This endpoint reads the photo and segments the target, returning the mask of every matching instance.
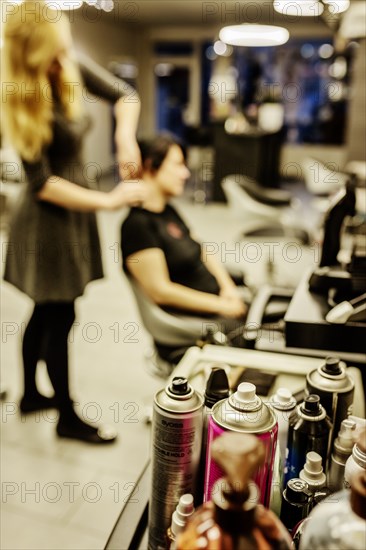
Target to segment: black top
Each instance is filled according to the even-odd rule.
[[[40,160],[33,162],[22,161],[27,180],[27,184],[13,214],[10,231],[4,278],[29,296],[38,303],[54,301],[72,301],[83,293],[85,286],[91,281],[99,279],[103,276],[99,239],[95,214],[70,210],[45,201],[38,200],[37,194],[51,175],[62,177],[84,187],[90,187],[87,167],[82,156],[82,145],[86,134],[91,125],[90,117],[86,115],[75,121],[68,120],[59,103],[55,100],[53,116],[53,138],[50,144],[44,148]],[[113,102],[126,95],[133,100],[134,92],[130,86],[101,67],[85,56],[80,56],[80,69],[83,80],[89,91],[106,100]]]
[[[128,272],[128,260],[129,256],[139,251],[151,248],[160,248],[164,253],[168,268],[171,281],[196,290],[215,294],[219,294],[219,285],[202,260],[201,255],[201,245],[192,239],[188,228],[177,212],[171,205],[167,205],[162,213],[156,213],[142,209],[132,208],[129,214],[122,225],[121,244],[124,270]]]

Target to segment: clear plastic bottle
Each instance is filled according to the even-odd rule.
[[[212,501],[206,502],[197,510],[188,523],[186,528],[177,539],[177,550],[289,550],[291,546],[291,539],[285,528],[275,514],[262,506],[258,505],[259,489],[251,480],[256,469],[264,462],[265,452],[263,444],[258,438],[252,435],[232,432],[226,432],[216,438],[212,445],[212,455],[215,461],[225,473],[225,477],[218,480],[215,484],[211,495]]]
[[[316,507],[310,514],[303,531],[300,542],[300,550],[366,550],[366,476],[365,472],[360,472],[353,477],[351,490],[344,490],[331,495]]]

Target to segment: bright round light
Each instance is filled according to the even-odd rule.
[[[328,59],[333,55],[334,51],[334,49],[332,45],[328,44],[323,44],[319,49],[318,51],[319,55],[322,59]]]
[[[342,56],[338,56],[335,60],[333,64],[329,67],[329,73],[333,78],[338,79],[340,80],[346,76],[347,72],[347,63],[346,59]]]
[[[226,52],[228,48],[228,47],[225,43],[220,40],[219,40],[214,43],[213,48],[216,54],[219,55],[224,55]]]
[[[345,11],[349,8],[350,4],[350,0],[323,0],[324,2],[325,3],[329,5],[329,8],[332,13],[332,14],[336,14],[341,13]]]
[[[304,16],[308,17],[313,16],[320,16],[324,10],[324,6],[317,0],[274,0],[273,3],[274,10],[280,13],[284,14],[288,16]]]
[[[315,51],[313,46],[311,44],[305,43],[301,48],[300,52],[303,58],[308,59],[309,59],[313,56]]]
[[[251,47],[260,46],[274,46],[283,44],[287,42],[289,38],[289,32],[285,28],[267,25],[243,24],[241,25],[237,25],[225,27],[220,31],[219,36],[221,41],[234,46],[247,46]]]

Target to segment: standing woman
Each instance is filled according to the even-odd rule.
[[[75,319],[74,302],[89,282],[103,277],[100,248],[95,213],[98,209],[110,210],[141,202],[145,195],[144,184],[140,182],[126,182],[118,184],[111,192],[105,193],[88,188],[81,152],[84,137],[90,125],[90,120],[83,110],[81,77],[91,92],[115,103],[117,155],[120,162],[139,163],[139,152],[135,136],[140,107],[137,95],[125,83],[86,58],[78,66],[72,58],[72,42],[68,21],[62,13],[48,17],[50,13],[43,1],[31,2],[26,1],[7,14],[3,27],[2,76],[4,94],[2,98],[3,129],[21,159],[27,179],[26,188],[14,214],[11,226],[4,278],[35,301],[34,310],[25,331],[22,346],[24,373],[24,394],[20,403],[21,412],[25,413],[56,406],[60,413],[57,428],[57,435],[95,443],[105,443],[115,440],[115,435],[84,423],[75,413],[69,391],[68,358],[67,338]],[[48,398],[40,394],[36,385],[37,361],[43,358],[56,396]],[[125,101],[125,93],[130,94],[129,100]]]

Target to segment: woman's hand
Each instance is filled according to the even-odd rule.
[[[226,317],[233,318],[241,318],[245,316],[247,312],[247,307],[244,303],[239,296],[231,297],[232,298],[221,296],[220,294],[219,299],[219,303],[218,314]]]
[[[141,180],[137,180],[133,181],[125,181],[120,183],[111,191],[107,195],[107,199],[108,203],[107,208],[113,210],[127,206],[141,206],[146,199],[147,195],[147,191],[146,184]]]
[[[233,285],[228,285],[221,287],[219,294],[222,297],[230,299],[236,299],[240,297],[240,295],[238,289],[235,284],[231,284]]]

